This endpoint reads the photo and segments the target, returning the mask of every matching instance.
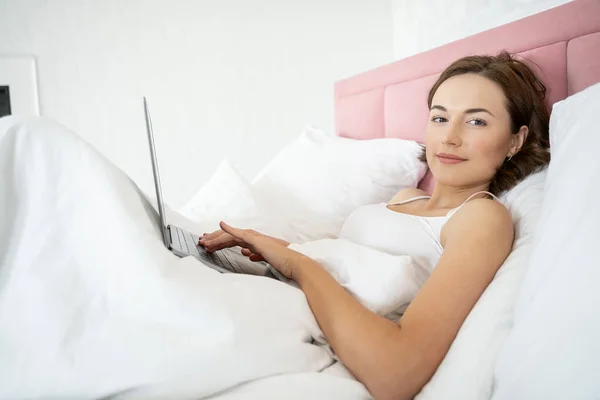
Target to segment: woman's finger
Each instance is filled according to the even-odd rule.
[[[254,262],[258,262],[265,261],[265,260],[261,255],[252,253],[249,257],[250,260]]]
[[[265,261],[265,259],[259,254],[254,252],[247,248],[242,248],[242,249],[241,253],[252,261]]]
[[[265,261],[264,256],[263,258],[261,254],[255,253],[248,249],[242,249],[242,254],[247,257],[252,261],[258,262],[259,261]]]
[[[213,240],[225,233],[221,230],[218,230],[211,233],[206,233],[202,235],[199,239],[199,244],[204,245],[205,245],[207,241]]]
[[[205,239],[210,240],[214,239],[220,236],[224,233],[221,229],[218,230],[206,235],[205,238]]]
[[[221,228],[224,232],[228,233],[236,238],[241,240],[247,243],[251,243],[251,235],[249,235],[247,230],[236,228],[233,227],[229,225],[222,221],[220,224]]]
[[[220,250],[224,248],[227,248],[242,244],[243,242],[238,239],[234,236],[227,234],[225,234],[215,239],[211,242],[210,246],[214,248],[214,250]]]

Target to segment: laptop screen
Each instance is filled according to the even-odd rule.
[[[159,171],[155,148],[152,125],[148,107],[146,97],[143,98],[146,125],[151,157],[157,201],[157,205],[159,213],[161,228],[164,242],[166,247],[170,248],[170,236],[167,227],[160,180]]]

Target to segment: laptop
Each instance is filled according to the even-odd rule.
[[[146,126],[151,158],[157,202],[159,222],[164,244],[171,252],[180,257],[192,256],[211,268],[223,273],[241,273],[267,276],[275,278],[272,272],[273,268],[269,268],[266,263],[254,262],[232,248],[225,249],[210,253],[205,250],[202,246],[198,245],[199,236],[178,227],[172,224],[167,224],[164,206],[158,165],[155,146],[151,119],[146,98],[144,96],[143,100]]]

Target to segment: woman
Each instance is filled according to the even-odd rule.
[[[549,162],[548,141],[549,112],[544,102],[545,88],[526,65],[504,52],[496,56],[470,56],[456,61],[445,70],[430,90],[428,101],[430,112],[423,155],[435,179],[435,187],[431,196],[417,189],[407,189],[400,192],[386,205],[365,206],[353,213],[345,223],[340,235],[399,254],[419,255],[430,268],[431,274],[397,324],[367,310],[340,286],[317,262],[288,248],[289,243],[249,230],[237,229],[221,222],[222,230],[203,236],[199,243],[211,251],[240,244],[252,261],[265,260],[287,277],[295,280],[304,293],[321,328],[341,361],[369,390],[376,399],[412,399],[432,376],[443,359],[463,322],[510,252],[514,233],[510,215],[506,208],[494,198]]]

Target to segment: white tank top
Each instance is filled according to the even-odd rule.
[[[420,287],[430,275],[438,261],[443,251],[440,238],[442,229],[451,216],[470,200],[477,195],[485,193],[498,200],[492,193],[482,191],[472,195],[458,207],[449,211],[446,215],[430,217],[419,216],[402,213],[389,209],[387,203],[382,203],[364,206],[357,209],[347,218],[340,232],[340,237],[350,240],[358,244],[366,246],[395,255],[407,255],[413,258],[417,282]],[[431,196],[419,196],[397,203],[393,203],[388,205],[400,205],[422,199],[429,199]]]

